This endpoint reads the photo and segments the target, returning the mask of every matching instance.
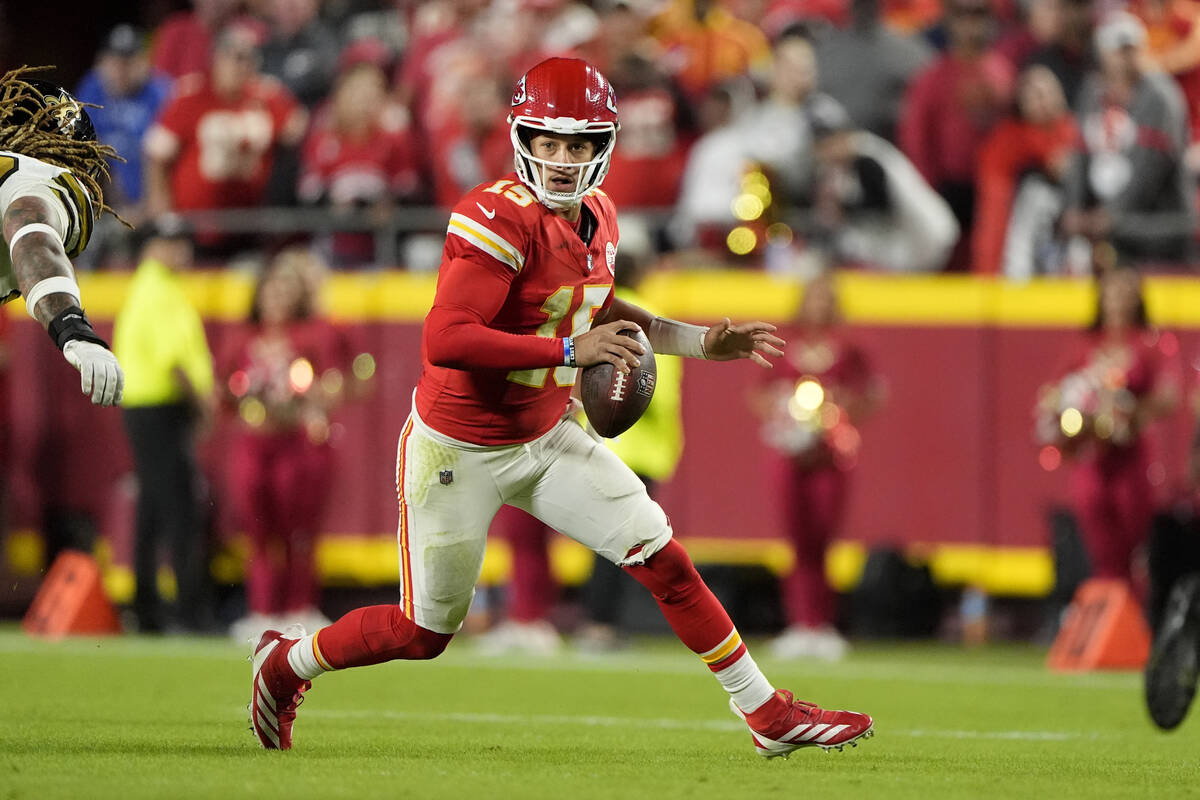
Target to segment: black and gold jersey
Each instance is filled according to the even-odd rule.
[[[52,210],[52,218],[47,222],[60,233],[67,256],[73,258],[83,252],[91,236],[98,214],[98,210],[83,184],[68,170],[18,153],[0,151],[0,220],[17,197],[36,196],[46,200]],[[0,252],[0,303],[14,299],[19,293],[6,245]]]

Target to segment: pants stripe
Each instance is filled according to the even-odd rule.
[[[397,495],[399,504],[400,526],[400,537],[399,546],[401,562],[403,589],[402,604],[405,616],[411,620],[414,613],[413,609],[414,595],[412,583],[412,572],[409,543],[408,509],[404,494],[404,481],[407,444],[413,428],[413,421],[410,417],[401,435],[397,463]]]

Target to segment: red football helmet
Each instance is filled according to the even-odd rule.
[[[608,172],[619,126],[615,95],[610,84],[597,69],[583,60],[570,58],[550,58],[534,66],[518,82],[513,93],[509,118],[517,175],[546,206],[564,208],[578,204],[586,192],[599,185]],[[544,165],[555,163],[534,157],[528,144],[540,131],[595,136],[596,152],[591,160],[576,165],[578,178],[574,190],[569,192],[553,191],[546,187]]]

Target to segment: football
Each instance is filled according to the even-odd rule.
[[[645,350],[638,365],[626,375],[607,362],[582,369],[580,396],[588,420],[600,436],[610,438],[617,436],[630,428],[644,413],[653,395],[656,379],[656,365],[654,353],[645,335],[639,331],[631,329],[620,332],[640,343]]]

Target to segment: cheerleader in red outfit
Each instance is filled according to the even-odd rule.
[[[1042,440],[1055,442],[1076,462],[1070,480],[1070,498],[1095,577],[1124,579],[1134,585],[1132,566],[1134,551],[1146,540],[1154,509],[1154,471],[1156,467],[1144,430],[1149,423],[1170,413],[1178,401],[1179,385],[1170,361],[1178,342],[1170,335],[1160,336],[1149,327],[1137,272],[1120,268],[1101,278],[1096,320],[1077,345],[1059,382],[1043,389],[1039,405]]]
[[[782,592],[788,627],[771,645],[775,657],[838,660],[844,655],[847,644],[835,628],[835,594],[824,577],[825,552],[841,526],[849,478],[861,439],[855,426],[878,406],[883,392],[862,351],[843,335],[832,274],[824,274],[807,284],[794,330],[789,331],[789,349],[752,400],[755,409],[763,421],[763,437],[774,453],[772,468],[784,507],[787,533],[796,558],[791,572],[783,579]]]
[[[329,322],[312,314],[320,265],[308,250],[296,249],[281,252],[262,275],[256,288],[249,323],[234,334],[221,362],[220,377],[236,407],[240,425],[230,451],[230,494],[251,548],[245,583],[250,616],[235,624],[234,637],[244,628],[256,632],[266,625],[297,621],[317,625],[323,618],[317,608],[319,590],[314,561],[314,545],[328,493],[331,474],[328,415],[345,386],[350,359],[343,336]]]

